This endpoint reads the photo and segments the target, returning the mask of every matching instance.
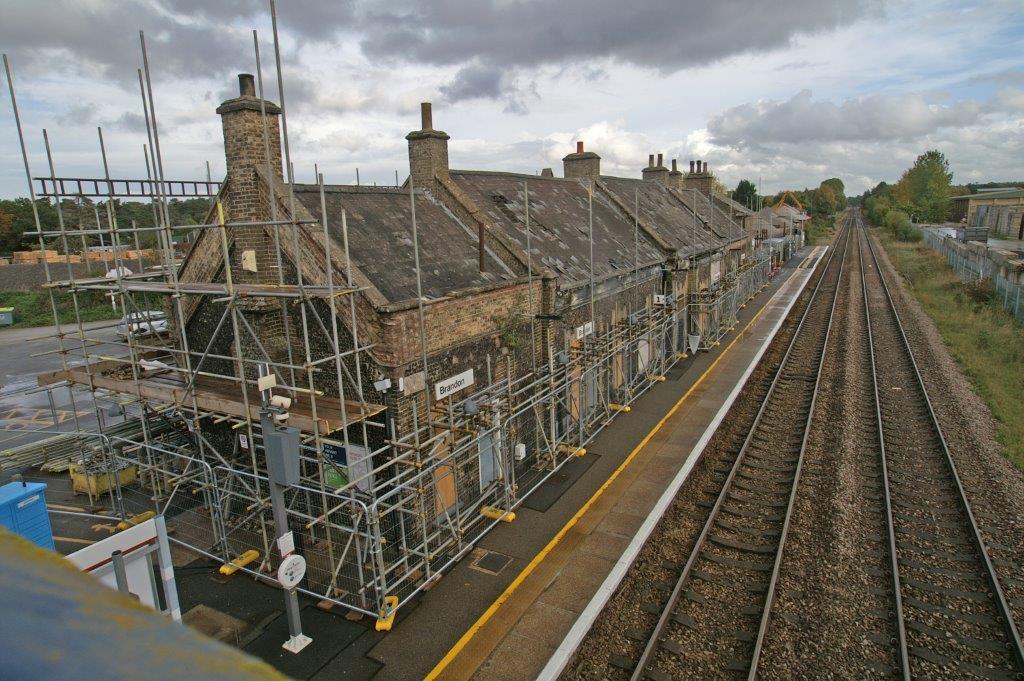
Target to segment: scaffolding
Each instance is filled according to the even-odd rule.
[[[701,350],[709,350],[720,344],[721,338],[734,329],[738,321],[738,313],[750,300],[768,285],[771,275],[771,252],[766,246],[755,250],[752,257],[744,260],[738,268],[723,275],[715,271],[714,262],[710,264],[710,283],[706,286],[701,287],[698,267],[692,270],[688,307],[689,327],[688,331],[694,347]]]
[[[663,270],[636,267],[619,297],[637,302],[614,320],[595,319],[593,276],[590,285],[590,330],[577,339],[562,338],[557,320],[536,318],[531,299],[529,368],[514,366],[510,355],[487,356],[487,377],[476,390],[435,401],[425,385],[406,422],[367,398],[373,345],[360,338],[348,238],[348,214],[328,215],[323,175],[317,174],[321,219],[297,220],[284,102],[281,106],[287,196],[270,203],[271,219],[255,222],[224,219],[222,182],[165,179],[158,123],[144,36],[139,35],[143,67],[137,72],[148,140],[143,148],[147,176],[141,179],[112,179],[101,129],[97,131],[102,178],[58,177],[48,133],[43,133],[49,173],[32,175],[10,67],[4,60],[31,201],[53,200],[59,227],[44,229],[37,213],[33,233],[41,250],[55,243],[64,254],[97,238],[112,247],[112,275],[98,276],[43,261],[55,331],[51,337],[61,368],[39,377],[39,386],[24,391],[65,396],[73,417],[36,430],[49,439],[10,448],[1,455],[4,466],[45,464],[54,471],[73,463],[100,474],[131,469],[131,481],[114,476],[106,498],[123,519],[149,510],[165,515],[174,542],[224,564],[254,549],[260,558],[240,570],[268,582],[278,562],[260,420],[262,375],[274,375],[275,393],[290,400],[288,425],[301,430],[301,481],[285,492],[289,528],[308,565],[301,592],[376,617],[389,615],[434,581],[565,464],[583,454],[592,437],[664,376],[685,351],[688,319],[707,316],[691,301],[647,294],[662,287]],[[235,230],[255,227],[270,231],[277,265],[277,283],[238,282],[228,236]],[[81,297],[98,293],[127,317],[157,309],[168,315],[170,334],[144,337],[130,332],[113,341],[103,335],[117,324],[84,324]],[[716,329],[735,323],[735,309],[764,285],[768,273],[760,259],[739,272],[723,276],[727,310],[715,312]],[[193,249],[200,241],[217,243],[219,277],[185,281],[175,245],[194,234]],[[287,357],[266,347],[246,312],[254,307],[280,311]],[[169,201],[181,197],[208,197],[213,205],[203,225],[179,225],[170,220]],[[119,224],[113,202],[119,198],[147,199],[152,207],[153,227]],[[206,344],[189,335],[189,314],[205,300],[218,310]],[[305,280],[302,267],[280,266],[303,251],[314,251],[326,276],[320,281]],[[66,204],[89,199],[105,201],[90,220],[64,214]],[[156,263],[126,260],[127,248],[140,253],[142,240],[156,240]],[[422,374],[429,377],[422,291],[418,292]],[[415,212],[419,191],[409,186],[417,281],[420,288],[419,248]],[[226,352],[214,347],[222,329],[232,340]],[[263,79],[254,32],[259,95],[263,99]],[[342,231],[340,251],[332,242],[329,226]],[[279,92],[284,100],[279,51],[275,49]],[[60,311],[69,300],[74,320],[62,321]],[[529,265],[526,277],[531,296],[537,275]]]

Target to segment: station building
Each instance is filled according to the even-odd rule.
[[[468,551],[487,528],[512,517],[515,506],[568,461],[585,454],[588,441],[679,361],[714,345],[736,322],[736,310],[767,284],[770,257],[755,245],[748,210],[715,193],[708,165],[693,161],[687,174],[652,154],[638,179],[602,175],[600,155],[580,142],[563,160],[563,175],[455,169],[449,164],[449,134],[435,128],[430,103],[422,104],[420,127],[407,135],[410,175],[400,187],[289,183],[279,106],[256,96],[253,76],[241,75],[239,96],[220,104],[227,172],[206,227],[163,287],[137,285],[138,293],[167,293],[175,328],[173,348],[132,353],[144,370],[97,365],[63,377],[136,395],[186,424],[188,436],[174,447],[146,442],[120,453],[142,469],[138,499],[161,498],[152,488],[200,465],[199,492],[177,514],[194,519],[186,539],[205,553],[227,559],[252,548],[275,561],[261,487],[266,484],[257,413],[270,392],[284,399],[289,424],[302,431],[302,483],[289,491],[289,524],[309,564],[304,590],[367,613],[393,612]],[[153,367],[176,366],[178,382],[165,384]],[[273,374],[275,388],[258,390],[259,379]]]

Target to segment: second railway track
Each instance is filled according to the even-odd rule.
[[[892,584],[896,595],[893,606],[899,634],[896,643],[903,677],[970,676],[995,679],[1018,678],[1024,673],[1024,652],[1014,619],[933,408],[897,310],[859,213],[855,213],[861,257],[861,269],[879,434],[881,469],[885,483]]]
[[[860,213],[845,213],[834,246],[786,344],[779,366],[750,388],[759,405],[752,418],[737,414],[744,430],[726,436],[705,462],[690,518],[703,517],[690,535],[676,516],[651,542],[688,540],[679,558],[634,565],[643,586],[625,588],[621,593],[648,594],[659,600],[617,604],[613,612],[640,628],[601,627],[611,657],[600,677],[643,679],[800,676],[1024,679],[1024,652],[1013,613],[1016,601],[1005,597],[1003,584],[1016,585],[1012,562],[990,556],[985,540],[1000,536],[990,524],[982,534],[935,412],[910,341]],[[587,662],[569,678],[592,678],[597,669]],[[800,526],[789,547],[786,540],[791,526]]]

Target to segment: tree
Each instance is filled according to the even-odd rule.
[[[948,217],[950,206],[950,191],[953,174],[949,171],[949,162],[939,150],[930,150],[917,157],[913,166],[903,173],[897,185],[896,194],[899,200],[909,205],[914,218],[917,222],[942,222]]]
[[[841,179],[837,178],[830,178],[823,181],[818,190],[828,188],[834,197],[835,202],[835,206],[834,210],[838,211],[846,207],[847,201],[845,194],[845,186]]]
[[[745,206],[752,207],[756,207],[757,195],[756,187],[753,182],[745,179],[741,179],[733,193],[733,200]]]

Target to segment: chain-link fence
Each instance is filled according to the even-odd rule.
[[[977,282],[987,279],[991,280],[993,287],[993,296],[1003,308],[1019,320],[1024,321],[1024,302],[1022,302],[1024,285],[1021,281],[1015,281],[1005,276],[1001,268],[988,257],[987,253],[972,252],[952,238],[932,229],[923,229],[925,242],[944,257],[959,279],[966,282]]]

